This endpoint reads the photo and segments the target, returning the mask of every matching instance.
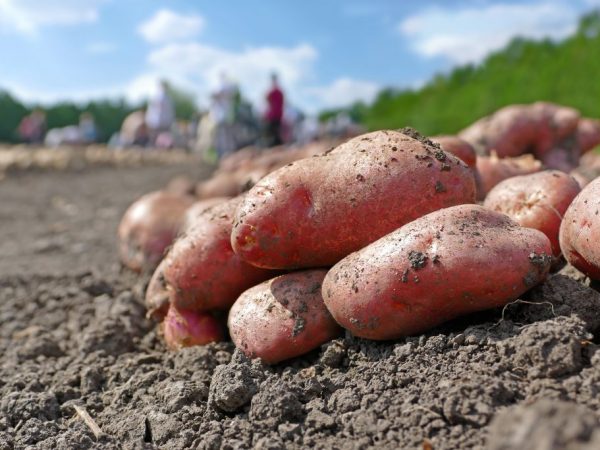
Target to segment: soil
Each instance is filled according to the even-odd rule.
[[[231,449],[242,448],[275,449],[313,448],[328,449],[410,448],[421,449],[600,449],[600,348],[600,295],[570,266],[507,307],[466,317],[422,335],[391,342],[369,342],[346,335],[305,356],[271,367],[246,359],[228,342],[174,352],[166,351],[154,323],[146,319],[141,297],[143,282],[117,264],[115,232],[121,214],[135,197],[164,185],[176,173],[207,175],[196,167],[149,167],[134,169],[101,169],[75,173],[23,174],[0,182],[0,230],[0,450],[29,448],[52,449]],[[87,423],[77,411],[89,413]]]

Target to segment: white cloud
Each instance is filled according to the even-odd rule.
[[[368,103],[372,101],[380,90],[380,86],[374,82],[356,80],[349,78],[339,78],[329,85],[317,87],[310,87],[306,89],[308,93],[316,98],[316,102],[321,106],[327,108],[333,108],[347,106],[357,101],[362,101]]]
[[[0,31],[13,32],[29,35],[35,35],[42,26],[71,25],[94,22],[98,19],[100,6],[109,0],[0,0]]]
[[[152,51],[148,57],[149,70],[128,87],[128,97],[135,97],[155,84],[158,78],[165,78],[196,93],[201,103],[206,105],[211,92],[218,86],[223,73],[239,84],[244,96],[250,99],[258,107],[264,103],[263,97],[269,85],[270,74],[274,71],[278,73],[285,89],[295,103],[299,105],[307,103],[298,95],[301,87],[312,79],[314,63],[318,56],[317,51],[309,44],[302,44],[292,47],[249,47],[237,52],[226,50],[216,47],[194,42],[170,44],[160,47]]]
[[[398,25],[398,30],[409,39],[414,50],[423,57],[445,57],[453,63],[461,64],[480,61],[492,51],[500,49],[516,36],[539,39],[548,37],[554,39],[564,38],[575,31],[580,10],[571,3],[565,1],[555,2],[539,2],[524,4],[507,4],[498,3],[476,8],[430,8],[407,18]]]
[[[138,31],[145,40],[153,44],[159,44],[185,40],[196,37],[201,31],[205,25],[205,21],[203,17],[196,14],[182,15],[167,9],[161,9],[152,17],[138,27]]]

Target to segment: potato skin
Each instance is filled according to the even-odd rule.
[[[457,136],[445,135],[435,136],[430,138],[432,141],[438,143],[444,151],[451,153],[461,159],[467,165],[472,168],[476,168],[476,153],[473,147],[466,141]]]
[[[551,259],[551,246],[547,237],[539,231],[520,227],[508,217],[476,205],[460,205],[431,213],[414,221],[340,261],[326,274],[322,290],[325,304],[337,322],[357,336],[377,340],[392,339],[421,332],[460,315],[504,305],[543,280],[549,271]]]
[[[560,244],[563,254],[569,263],[589,277],[595,280],[600,280],[600,178],[596,178],[585,187],[573,201],[565,213],[560,229]]]
[[[235,198],[209,208],[196,217],[195,223],[181,238],[176,241],[165,259],[164,277],[171,294],[172,305],[180,309],[199,311],[218,309],[227,310],[239,295],[248,288],[274,276],[276,272],[258,268],[250,265],[242,260],[232,250],[230,240],[234,212],[241,198]]]
[[[240,257],[258,267],[286,269],[332,265],[348,254],[361,248],[402,225],[434,210],[475,200],[475,185],[473,173],[461,160],[437,147],[429,141],[421,141],[397,131],[378,131],[354,138],[323,155],[304,159],[282,168],[268,175],[249,191],[237,210],[232,236],[232,247]]]
[[[144,195],[130,206],[125,213],[118,228],[119,250],[121,259],[124,265],[137,272],[148,271],[153,271],[164,256],[165,250],[169,247],[180,231],[185,219],[185,212],[194,201],[193,197],[183,196],[167,192],[158,191]]]
[[[321,292],[322,282],[327,270],[310,270],[286,274],[265,282],[246,291],[236,301],[229,312],[228,325],[231,337],[236,346],[249,357],[260,358],[267,363],[272,364],[301,355],[336,337],[341,333],[341,329],[333,319],[324,304]]]
[[[559,242],[559,231],[562,219],[567,209],[573,200],[581,190],[576,180],[562,171],[548,170],[533,174],[509,178],[496,185],[488,194],[483,204],[486,208],[508,215],[521,226],[536,229],[543,232],[550,239],[554,256],[558,257],[561,253]]]

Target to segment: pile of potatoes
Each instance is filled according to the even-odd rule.
[[[485,161],[495,161],[496,182],[485,184],[487,196],[481,193],[485,179],[478,170],[480,157],[466,140],[451,135],[427,139],[410,129],[378,131],[359,136],[332,148],[320,143],[298,150],[273,149],[261,154],[250,148],[223,160],[213,179],[192,188],[177,180],[163,191],[144,196],[128,209],[119,228],[122,262],[136,271],[154,271],[146,292],[148,314],[159,321],[167,345],[173,349],[223,340],[229,335],[241,352],[272,364],[306,353],[341,334],[344,329],[358,337],[385,341],[419,333],[462,315],[507,304],[544,280],[549,271],[561,266],[562,257],[590,277],[600,278],[600,223],[596,218],[600,205],[600,178],[582,189],[573,176],[558,170],[543,170],[542,164],[529,155],[507,160],[496,154]],[[213,189],[222,184],[227,176],[236,177],[236,190]],[[243,183],[245,175],[261,172],[259,179]]]

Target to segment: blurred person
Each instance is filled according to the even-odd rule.
[[[234,125],[236,118],[236,106],[239,102],[240,94],[238,86],[229,79],[226,74],[221,74],[220,87],[211,95],[210,113],[214,126],[213,143],[219,159],[235,151]]]
[[[88,144],[96,142],[98,137],[97,133],[97,129],[94,118],[92,114],[88,112],[85,112],[80,115],[79,126],[79,131],[81,140],[83,144]]]
[[[173,102],[168,90],[168,83],[164,80],[162,80],[159,85],[159,89],[157,95],[152,99],[150,101],[146,110],[145,118],[145,122],[148,128],[150,135],[150,143],[153,145],[159,134],[170,131],[175,119],[175,111]]]
[[[44,140],[47,128],[46,121],[46,116],[44,111],[38,108],[36,108],[28,115],[22,119],[18,127],[18,134],[23,141],[29,144],[41,144]]]
[[[266,146],[272,146],[281,145],[282,141],[281,134],[281,124],[284,108],[284,96],[282,91],[279,86],[277,73],[273,73],[271,76],[271,87],[266,96],[267,108],[265,115],[266,127],[266,132],[267,136],[266,141]]]

